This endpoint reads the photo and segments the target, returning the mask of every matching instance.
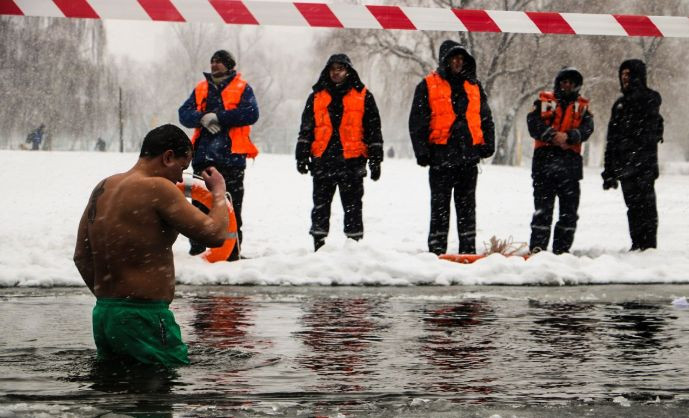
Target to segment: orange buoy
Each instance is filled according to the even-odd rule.
[[[487,257],[488,254],[443,254],[438,257],[444,260],[465,264],[470,264],[480,259]],[[505,257],[521,257],[525,260],[529,258],[529,255],[508,255]]]
[[[226,192],[226,202],[229,222],[226,234],[226,238],[222,246],[207,249],[201,256],[205,260],[212,263],[220,261],[227,261],[235,246],[238,245],[237,223],[230,194]],[[206,188],[205,183],[200,177],[185,174],[182,182],[176,184],[177,188],[184,193],[185,197],[198,202],[208,210],[213,206],[213,197],[210,191]]]

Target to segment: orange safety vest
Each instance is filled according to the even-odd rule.
[[[234,126],[229,128],[228,135],[231,141],[231,152],[234,154],[245,154],[250,158],[255,158],[258,154],[258,150],[250,139],[250,134],[251,128],[248,124],[244,126]],[[225,87],[221,93],[222,102],[225,110],[232,110],[237,108],[247,84],[238,73],[231,82]],[[197,84],[195,91],[195,95],[197,110],[201,112],[205,111],[208,94],[208,80],[203,80]],[[200,127],[195,129],[191,141],[193,145],[200,135],[201,131]]]
[[[559,132],[566,132],[572,129],[577,129],[580,125],[584,114],[588,108],[589,100],[580,96],[576,100],[569,104],[565,110],[560,105],[552,91],[544,91],[539,93],[539,99],[541,103],[541,117],[547,126],[551,127]],[[554,146],[551,143],[535,139],[534,148],[536,149],[545,146]],[[580,143],[569,147],[573,151],[581,155],[582,144]]]
[[[343,97],[343,114],[339,129],[340,140],[342,144],[344,158],[349,159],[362,156],[367,157],[367,147],[363,140],[364,135],[363,120],[365,105],[366,88],[364,87],[360,92],[353,88]],[[322,90],[314,94],[313,108],[315,125],[314,130],[314,140],[311,146],[312,155],[320,158],[326,149],[333,132],[333,128],[327,106],[331,103],[331,96],[327,90]]]
[[[431,113],[429,143],[446,145],[447,144],[452,126],[457,116],[454,111],[452,103],[452,95],[450,83],[444,79],[436,72],[433,72],[425,78],[428,90],[428,96]],[[481,118],[480,114],[481,106],[481,98],[479,86],[468,81],[464,81],[463,87],[468,99],[468,103],[465,115],[467,123],[472,139],[473,145],[481,145],[485,143],[481,125]]]

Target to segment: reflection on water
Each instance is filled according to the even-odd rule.
[[[201,346],[220,348],[240,348],[253,349],[252,345],[246,338],[247,330],[251,325],[251,304],[247,297],[237,296],[214,296],[205,298],[195,298],[190,302],[195,315],[192,323],[197,339],[197,343]]]
[[[486,302],[475,300],[458,302],[450,306],[426,307],[421,311],[424,333],[419,339],[420,345],[420,353],[433,368],[433,375],[437,377],[433,382],[431,390],[450,393],[469,392],[486,394],[491,392],[490,378],[472,376],[472,371],[484,368],[489,361],[495,348],[491,336],[484,332],[494,319],[493,310]]]
[[[157,416],[188,415],[261,415],[304,416],[348,414],[361,415],[443,416],[463,407],[483,408],[483,417],[503,408],[569,408],[573,415],[618,415],[625,402],[635,405],[622,415],[681,415],[689,403],[689,363],[685,360],[689,339],[689,311],[676,310],[666,298],[641,298],[638,292],[609,301],[592,291],[584,297],[547,296],[553,289],[521,289],[493,288],[482,297],[451,296],[440,290],[427,297],[417,297],[415,289],[290,289],[226,288],[177,298],[173,307],[190,348],[191,366],[170,371],[137,365],[96,361],[90,326],[90,312],[93,302],[91,297],[43,294],[5,297],[0,306],[0,329],[6,330],[0,342],[0,416],[18,412],[51,414],[50,404],[79,417],[108,413]]]
[[[376,374],[380,371],[375,366],[379,359],[379,351],[371,347],[376,343],[382,341],[384,328],[380,313],[383,308],[379,299],[353,298],[318,298],[305,301],[303,307],[304,313],[301,319],[302,330],[295,332],[295,337],[301,340],[307,349],[297,360],[299,364],[315,372],[323,378],[314,382],[314,390],[323,389],[334,392],[347,391],[364,391],[369,389],[365,386],[366,376]]]
[[[561,360],[575,360],[582,363],[587,362],[590,356],[592,339],[595,335],[599,324],[595,314],[593,305],[586,303],[565,303],[559,302],[547,303],[531,300],[528,305],[532,310],[531,315],[535,318],[529,332],[534,338],[535,342],[540,348],[530,351],[529,355],[534,359],[543,358],[551,358]]]

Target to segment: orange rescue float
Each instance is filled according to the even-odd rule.
[[[473,263],[478,260],[486,257],[491,254],[443,254],[438,257],[444,260],[465,264],[469,264]],[[525,260],[529,258],[529,255],[522,255],[511,254],[503,256],[507,257],[521,257]]]
[[[237,238],[237,224],[230,194],[226,192],[226,201],[229,221],[225,240],[222,246],[207,249],[201,256],[204,260],[212,263],[220,261],[227,261],[235,246],[238,245]],[[205,183],[200,177],[184,174],[182,182],[176,184],[177,188],[184,193],[185,197],[197,201],[210,210],[213,204],[213,198],[211,192],[206,188]]]

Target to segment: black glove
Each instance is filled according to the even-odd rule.
[[[381,174],[381,169],[380,162],[369,161],[369,165],[370,171],[370,176],[371,180],[376,181],[380,178]]]
[[[309,161],[307,160],[298,160],[297,163],[297,171],[302,174],[307,174],[309,170]]]
[[[488,158],[492,156],[494,152],[493,148],[486,145],[478,145],[477,147],[478,153],[480,158]]]
[[[603,188],[604,190],[608,190],[612,188],[615,189],[619,188],[618,187],[618,182],[616,179],[612,178],[608,178],[603,180]]]
[[[430,160],[429,156],[424,154],[425,155],[419,155],[416,157],[418,165],[424,167],[428,166],[430,164]]]

